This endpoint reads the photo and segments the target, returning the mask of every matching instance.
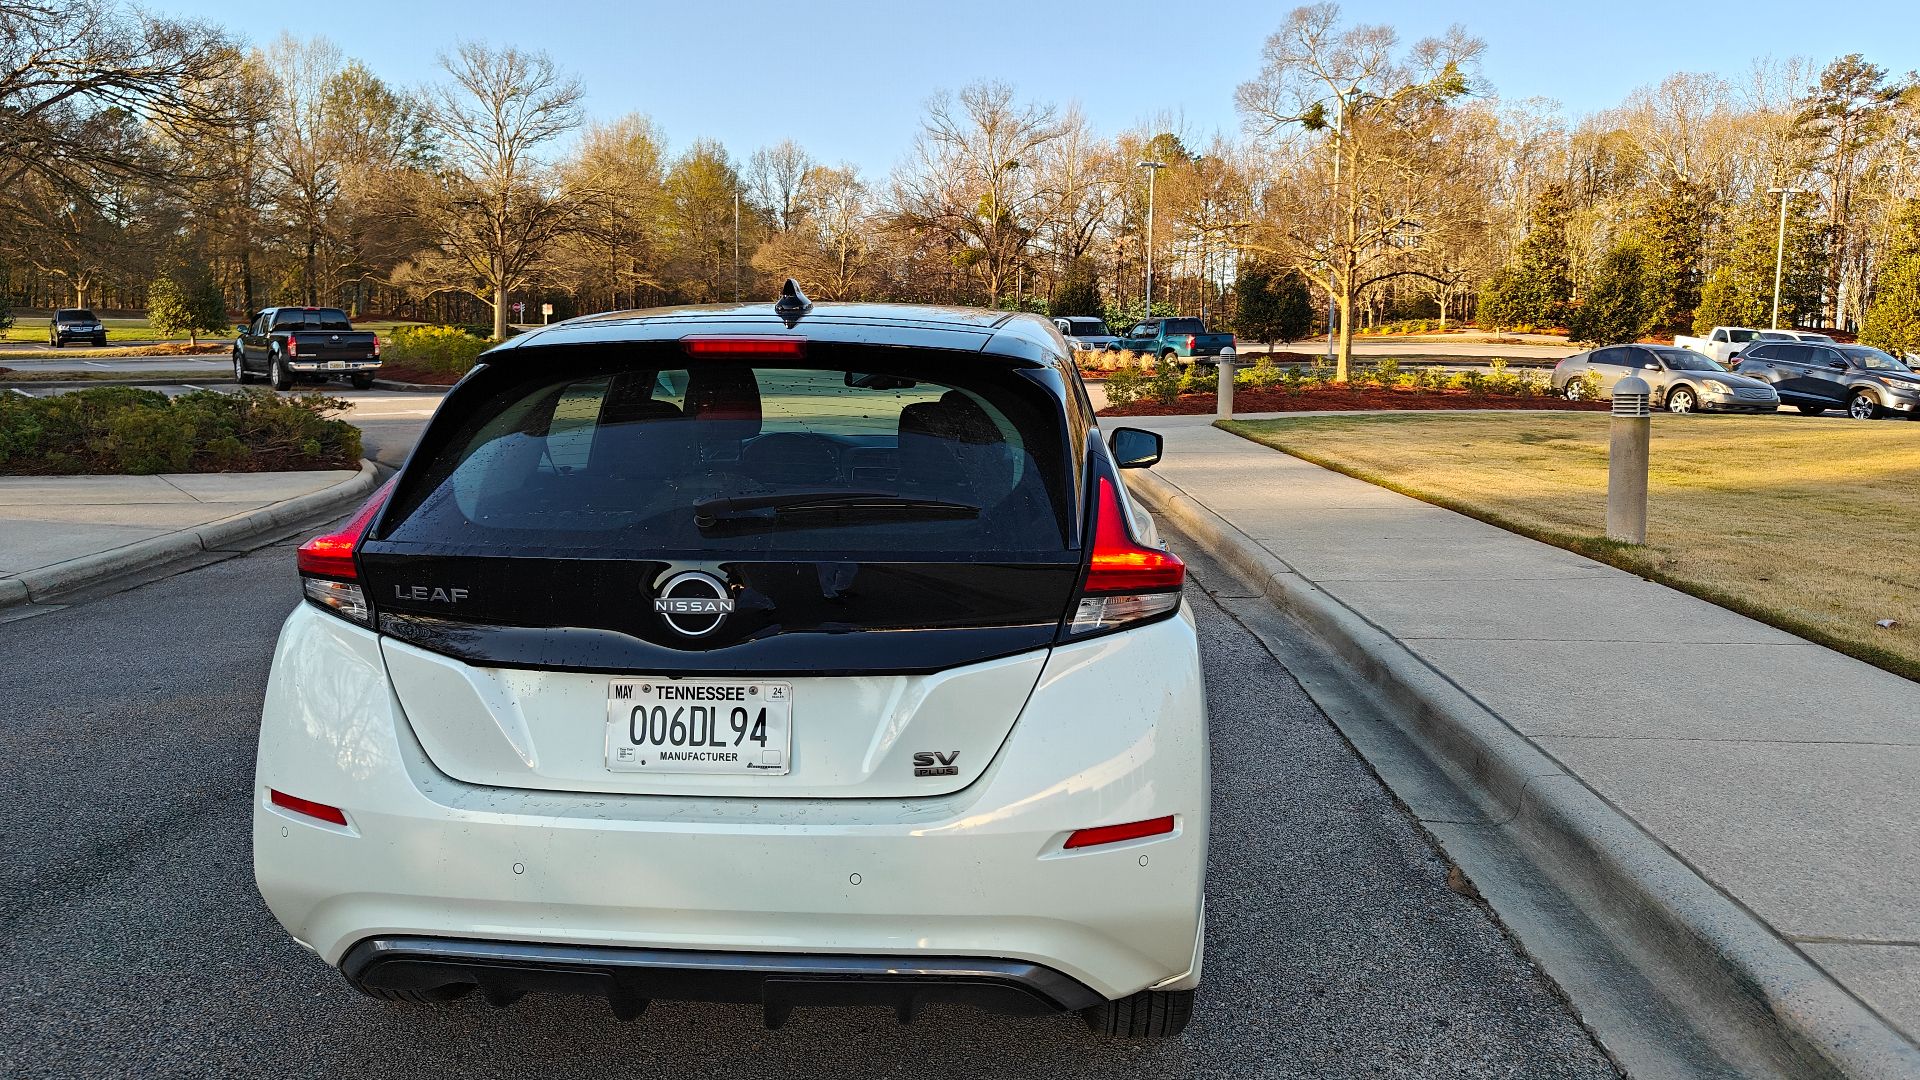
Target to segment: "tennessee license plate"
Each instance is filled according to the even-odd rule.
[[[641,679],[610,682],[606,734],[606,766],[614,772],[787,774],[790,768],[792,693],[790,683],[741,680]]]

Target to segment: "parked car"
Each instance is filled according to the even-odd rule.
[[[1078,1011],[1098,1033],[1169,1036],[1186,1026],[1201,976],[1210,746],[1195,624],[1181,597],[1184,572],[1119,478],[1159,460],[1159,436],[1121,427],[1104,438],[1054,327],[1033,314],[892,305],[811,305],[790,281],[780,303],[613,313],[540,327],[496,347],[443,399],[403,469],[342,529],[307,542],[297,554],[305,598],[282,625],[261,714],[253,827],[254,875],[269,908],[291,934],[372,997],[415,1002],[447,1001],[477,987],[498,1004],[531,990],[604,996],[627,1019],[653,998],[755,1002],[776,1027],[795,1004],[887,1004],[906,1020],[925,1001],[958,1001],[1015,1015]]]
[[[1202,320],[1197,318],[1159,318],[1141,321],[1118,338],[1117,347],[1122,350],[1164,361],[1217,357],[1225,350],[1234,349],[1236,341],[1234,335],[1208,333]]]
[[[1764,332],[1756,329],[1743,327],[1716,326],[1704,337],[1677,335],[1674,340],[1675,346],[1707,356],[1724,366],[1730,366],[1747,344],[1760,338]]]
[[[1053,318],[1053,322],[1076,352],[1116,351],[1118,339],[1110,330],[1102,319],[1093,317],[1067,316]]]
[[[48,326],[50,346],[57,349],[65,346],[69,341],[80,340],[90,342],[97,347],[105,347],[107,340],[107,331],[103,323],[89,309],[57,309],[51,317]]]
[[[1920,414],[1920,376],[1906,363],[1882,351],[1868,346],[1793,342],[1761,342],[1748,350],[1738,367],[1739,374],[1768,382],[1784,402],[1812,416],[1834,408],[1843,408],[1856,419],[1872,419],[1891,414],[1912,417]]]
[[[1817,344],[1836,344],[1835,338],[1820,332],[1789,329],[1772,329],[1757,332],[1760,340],[1783,340]]]
[[[375,333],[354,330],[345,312],[335,308],[282,307],[265,309],[255,314],[250,324],[240,328],[232,353],[235,381],[242,384],[252,381],[256,371],[268,378],[276,390],[289,390],[299,381],[346,376],[357,390],[370,388],[380,364],[380,343]]]
[[[1570,400],[1582,400],[1589,392],[1588,372],[1597,377],[1599,397],[1611,398],[1616,382],[1632,373],[1650,384],[1652,405],[1673,413],[1710,412],[1776,412],[1781,399],[1767,383],[1727,371],[1713,361],[1683,348],[1655,345],[1616,345],[1584,352],[1560,361],[1552,371],[1551,387]]]

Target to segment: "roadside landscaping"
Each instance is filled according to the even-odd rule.
[[[360,429],[336,417],[349,403],[315,394],[283,398],[262,389],[229,394],[202,390],[171,399],[159,392],[128,387],[100,387],[42,398],[0,393],[0,474],[39,475],[289,471],[358,468],[361,450]]]
[[[0,385],[23,383],[61,383],[98,381],[121,382],[136,380],[144,384],[162,383],[209,378],[209,369],[109,370],[18,370],[0,366]],[[230,380],[232,375],[215,370],[212,375]]]
[[[1235,409],[1246,412],[1502,409],[1561,410],[1595,410],[1607,408],[1599,402],[1572,403],[1552,394],[1545,376],[1531,371],[1510,372],[1503,361],[1493,360],[1491,372],[1470,371],[1450,373],[1420,368],[1405,370],[1392,358],[1356,371],[1348,383],[1335,383],[1330,367],[1285,368],[1263,359],[1260,363],[1239,370],[1235,379]],[[1101,414],[1115,416],[1210,414],[1217,410],[1218,371],[1213,367],[1164,365],[1154,370],[1123,368],[1112,373],[1104,386],[1108,404]]]
[[[446,326],[400,327],[384,338],[380,377],[387,380],[434,385],[452,385],[470,370],[479,354],[490,346],[490,342],[456,327]]]
[[[1638,548],[1605,539],[1608,421],[1603,415],[1380,415],[1221,422],[1223,428],[1310,461],[1625,569],[1800,635],[1911,679],[1920,680],[1920,585],[1904,547],[1920,530],[1920,439],[1908,424],[1796,420],[1783,417],[1658,417],[1654,422],[1648,544]]]

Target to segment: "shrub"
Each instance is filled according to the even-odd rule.
[[[1172,405],[1177,401],[1184,379],[1180,366],[1175,363],[1159,363],[1152,376],[1147,379],[1147,390],[1151,397],[1161,405]]]
[[[1106,394],[1109,404],[1117,406],[1128,405],[1137,401],[1144,395],[1146,379],[1141,370],[1130,365],[1113,370],[1106,383]]]
[[[1431,369],[1424,367],[1413,367],[1406,373],[1405,382],[1410,389],[1417,391],[1424,391],[1432,387],[1433,373]]]
[[[359,429],[332,416],[347,408],[347,402],[314,394],[284,399],[261,389],[229,394],[201,390],[170,400],[163,394],[127,387],[101,387],[46,398],[0,397],[0,473],[31,474],[202,472],[356,467],[361,453]]]
[[[215,335],[229,329],[224,297],[207,266],[197,264],[181,267],[149,284],[147,312],[149,322],[155,331],[166,337],[186,336],[196,345],[200,335]]]
[[[1372,369],[1372,376],[1375,382],[1383,389],[1391,390],[1399,386],[1401,379],[1401,374],[1398,360],[1389,357],[1381,359]]]
[[[471,369],[478,355],[488,347],[488,342],[462,328],[450,326],[397,327],[389,339],[383,342],[383,360],[398,365],[444,374],[463,375]]]

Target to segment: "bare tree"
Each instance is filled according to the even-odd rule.
[[[809,208],[803,197],[806,178],[817,165],[802,147],[789,138],[772,147],[756,150],[748,161],[744,178],[748,197],[770,215],[777,230],[786,231],[796,227]]]
[[[559,73],[548,56],[509,47],[496,51],[480,43],[465,43],[441,62],[451,81],[434,88],[426,100],[425,115],[444,156],[444,167],[417,205],[437,241],[433,249],[395,272],[400,281],[423,291],[461,290],[492,307],[495,339],[506,337],[508,293],[530,285],[555,239],[568,229],[573,208],[540,151],[581,124],[581,90],[577,81]]]
[[[1452,102],[1470,91],[1470,70],[1485,46],[1456,26],[1445,37],[1423,39],[1401,54],[1397,34],[1388,26],[1339,27],[1339,7],[1326,3],[1296,9],[1266,44],[1261,75],[1238,88],[1236,97],[1247,127],[1256,138],[1282,143],[1284,197],[1266,235],[1247,245],[1282,258],[1329,292],[1340,312],[1336,380],[1347,380],[1356,300],[1366,287],[1387,277],[1418,271],[1407,265],[1407,254],[1420,244],[1421,218],[1438,207],[1422,198],[1433,189],[1405,183],[1420,172],[1422,157],[1436,148],[1430,137]]]
[[[939,235],[984,276],[988,301],[996,305],[1033,237],[1040,204],[1035,168],[1044,149],[1060,135],[1054,107],[1038,104],[1015,105],[1013,87],[997,81],[967,85],[956,99],[943,92],[932,99],[908,164],[896,173],[893,196],[898,227]]]
[[[303,302],[311,307],[319,303],[319,252],[342,181],[344,141],[326,113],[326,91],[342,67],[339,48],[323,37],[302,42],[283,32],[266,54],[275,92],[273,130],[264,145],[280,185],[280,209],[289,219],[292,233],[300,238],[304,254],[301,276]]]
[[[773,277],[794,277],[802,281],[813,295],[825,300],[856,299],[873,284],[870,257],[876,238],[871,192],[853,165],[845,164],[837,168],[815,165],[803,178],[798,195],[809,209],[795,227],[775,234],[753,254],[753,267]]]

